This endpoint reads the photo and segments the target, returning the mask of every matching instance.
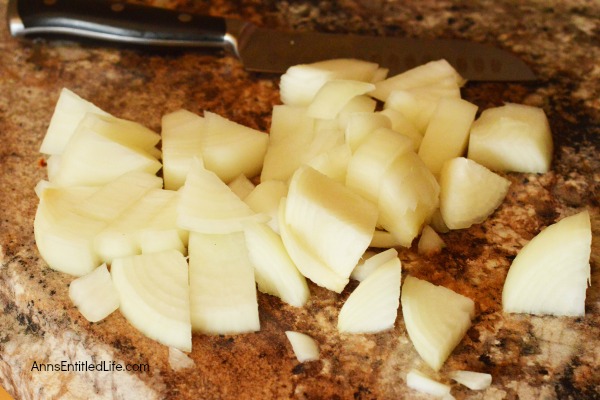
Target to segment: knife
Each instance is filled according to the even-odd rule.
[[[248,22],[235,19],[189,13],[168,9],[104,0],[8,0],[7,20],[11,34],[16,37],[63,36],[146,46],[189,48],[221,48],[231,52],[239,58],[246,70],[271,73],[282,73],[293,65],[334,58],[356,58],[376,62],[388,69],[390,76],[429,61],[444,58],[467,80],[478,81],[528,81],[536,79],[535,73],[520,59],[507,51],[481,44],[458,39],[427,39],[367,36],[310,32],[284,32],[265,29]]]

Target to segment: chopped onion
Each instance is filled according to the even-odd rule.
[[[285,331],[286,335],[289,341],[292,346],[294,353],[298,361],[302,363],[309,361],[314,361],[319,359],[320,353],[318,344],[313,338],[306,334],[298,332],[292,331]]]

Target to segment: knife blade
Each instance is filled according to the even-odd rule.
[[[531,81],[537,78],[526,63],[510,52],[486,45],[457,39],[429,39],[369,36],[312,32],[282,32],[259,27],[249,22],[235,19],[182,12],[176,10],[103,0],[82,1],[76,0],[8,0],[7,20],[11,34],[16,37],[63,36],[74,38],[82,38],[126,44],[161,47],[196,48],[221,48],[231,52],[240,59],[245,69],[258,72],[283,73],[293,65],[334,58],[355,58],[376,62],[389,69],[390,76],[426,62],[444,58],[467,80],[478,81]]]

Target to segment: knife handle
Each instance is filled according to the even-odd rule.
[[[123,1],[92,0],[9,0],[7,16],[11,35],[24,37],[53,35],[70,36],[120,43],[172,47],[226,47],[231,46],[235,52],[237,43],[234,35],[230,34],[231,28],[241,29],[240,24],[223,18],[182,12],[161,8],[130,4]]]

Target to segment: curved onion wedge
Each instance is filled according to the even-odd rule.
[[[122,175],[102,186],[91,196],[77,206],[76,211],[80,213],[109,223],[120,217],[123,212],[144,197],[146,193],[152,190],[161,188],[163,183],[160,177],[144,172],[132,171]]]
[[[291,228],[285,221],[286,205],[286,198],[282,198],[280,203],[279,214],[279,224],[280,234],[285,247],[290,257],[301,273],[307,278],[316,284],[338,293],[341,293],[350,280],[341,276],[336,273],[327,265],[313,254],[309,246],[293,232]]]
[[[398,256],[397,250],[393,248],[388,249],[383,251],[378,253],[378,252],[368,250],[366,251],[362,261],[355,267],[351,274],[351,278],[356,280],[361,281],[365,280],[368,276],[380,266],[384,264],[388,261]]]
[[[380,77],[380,73],[378,64],[356,59],[333,59],[307,64],[303,64],[292,66],[280,77],[280,96],[283,103],[288,105],[303,106],[307,106],[312,101],[319,90],[326,82],[335,79],[341,79],[356,80],[366,82],[371,82],[376,76]]]
[[[191,344],[190,301],[188,279],[188,265],[183,255],[175,250],[167,251],[115,259],[111,266],[111,273],[114,285],[119,295],[121,312],[130,323],[145,335],[167,346],[171,346],[183,351],[191,351]]]
[[[149,191],[138,201],[122,213],[120,217],[115,219],[102,231],[95,237],[95,248],[105,262],[109,262],[115,258],[139,254],[148,250],[159,251],[174,249],[184,253],[183,235],[176,225],[176,208],[179,196],[178,192],[160,189],[154,189]],[[154,239],[157,235],[160,239]]]
[[[105,263],[91,272],[72,281],[69,286],[69,296],[75,305],[86,319],[91,322],[97,322],[103,319],[116,310],[119,306],[119,298],[112,281],[111,276]]]
[[[142,150],[159,158],[161,153],[156,147],[162,137],[159,134],[144,126],[136,122],[107,115],[95,113],[87,113],[79,124],[88,128],[112,141],[119,143],[125,146]]]
[[[272,111],[271,127],[269,133],[269,144],[267,148],[261,173],[261,181],[274,180],[287,181],[298,167],[306,161],[306,154],[309,150],[315,134],[315,120],[307,116],[305,107],[297,107],[286,105],[275,105]]]
[[[307,109],[307,115],[313,118],[326,119],[334,119],[338,114],[351,99],[355,97],[372,91],[376,87],[372,83],[352,80],[332,80],[325,83],[319,90],[310,104]]]
[[[475,117],[478,107],[471,103],[460,98],[455,98],[449,97],[440,99],[428,125],[419,148],[418,155],[432,172],[435,175],[439,174],[444,162],[452,158],[462,156],[467,147],[470,129]]]
[[[435,370],[439,370],[452,351],[459,343],[471,325],[471,319],[474,315],[474,302],[470,299],[442,286],[437,286],[414,277],[408,276],[403,285],[401,298],[404,320],[408,334],[415,348],[424,361]]]
[[[85,275],[101,264],[101,260],[94,248],[94,237],[106,227],[106,222],[75,212],[76,206],[96,192],[97,188],[83,187],[55,188],[49,187],[42,191],[34,221],[34,233],[36,244],[41,256],[50,268],[76,276]]]
[[[316,341],[311,337],[303,333],[292,331],[285,331],[286,335],[289,341],[292,346],[293,351],[296,357],[299,362],[314,361],[319,359],[320,354],[319,347]]]
[[[172,249],[179,251],[185,255],[187,251],[186,247],[188,242],[189,231],[182,229],[177,226],[178,206],[180,198],[180,191],[175,192],[163,190],[162,195],[169,198],[167,202],[155,215],[150,218],[144,226],[140,229],[138,237],[142,253],[147,253],[155,251],[162,251]]]
[[[179,227],[191,231],[212,234],[223,234],[242,231],[244,222],[250,220],[258,222],[266,222],[269,218],[263,214],[257,214],[232,191],[215,173],[204,168],[199,159],[194,159],[184,185],[180,192],[180,198],[177,222]]]
[[[340,310],[337,327],[340,332],[357,333],[375,333],[393,328],[397,315],[399,303],[401,280],[401,264],[398,258],[394,257],[376,268],[373,272],[366,277],[350,295]]]
[[[75,185],[103,185],[130,171],[136,171],[145,172],[153,175],[161,168],[161,164],[154,155],[143,149],[127,145],[114,140],[86,124],[80,124],[69,140],[61,156],[60,164],[53,177],[53,183],[64,186]]]
[[[410,247],[413,241],[418,235],[423,225],[429,221],[439,205],[439,185],[434,176],[413,151],[408,151],[397,158],[388,168],[381,181],[378,200],[379,212],[379,224],[386,230],[395,236],[399,243],[405,247]]]
[[[269,140],[267,134],[227,119],[217,114],[206,111],[204,113],[205,128],[202,132],[202,156],[206,169],[213,171],[223,182],[229,182],[241,174],[251,178],[258,175],[261,171]]]
[[[284,221],[299,239],[308,246],[309,251],[331,268],[335,273],[344,278],[348,277],[370,243],[375,228],[378,212],[376,206],[344,186],[310,167],[304,166],[297,170],[291,180],[287,197]]]
[[[292,306],[299,307],[303,306],[308,299],[310,293],[305,278],[298,270],[289,256],[280,237],[267,225],[255,223],[248,223],[244,231],[249,258],[254,268],[255,279],[258,285],[258,289],[262,292],[276,296]]]
[[[243,232],[239,232],[221,235],[211,235],[192,232],[189,239],[189,265],[191,320],[194,331],[210,334],[234,334],[257,331],[260,327],[254,271],[248,256]]]
[[[346,175],[346,186],[365,198],[375,203],[378,201],[381,183],[385,174],[389,167],[396,159],[399,155],[412,150],[413,146],[412,142],[409,138],[398,133],[388,128],[383,127],[377,129],[369,134],[355,151],[348,163]]]
[[[110,115],[94,104],[80,97],[69,89],[62,88],[46,133],[39,152],[46,154],[61,154],[80,122],[89,111],[101,115]]]
[[[202,137],[200,133],[204,130],[205,118],[184,109],[181,109],[165,115],[162,118],[162,130],[161,134],[162,138],[162,151],[163,173],[165,189],[172,190],[176,190],[183,186],[193,158],[201,156]]]
[[[391,92],[395,90],[404,90],[427,86],[433,86],[439,83],[448,80],[460,87],[465,81],[446,60],[442,59],[429,62],[418,66],[383,80],[376,83],[376,88],[370,95],[382,101],[386,101]]]
[[[440,398],[450,395],[451,388],[450,386],[437,381],[417,370],[413,369],[407,374],[406,380],[408,388],[409,387],[420,392],[424,393]]]
[[[535,314],[540,315],[548,314],[562,316],[583,316],[585,312],[585,302],[587,285],[590,279],[590,260],[592,235],[590,217],[588,211],[584,211],[565,218],[543,230],[521,249],[511,265],[503,289],[502,300],[504,312]]]
[[[553,150],[553,141],[549,123],[543,109],[519,104],[509,103],[503,106],[484,110],[479,118],[474,123],[471,130],[469,142],[468,157],[489,168],[496,171],[510,171],[536,173],[546,173],[550,168]]]
[[[453,371],[448,375],[451,379],[467,387],[472,390],[483,390],[487,388],[491,385],[492,380],[492,376],[490,374],[478,372],[470,371],[464,371],[456,370],[458,371]]]
[[[503,201],[508,191],[510,184],[509,180],[491,171],[474,161],[461,157],[450,160],[444,164],[440,174],[440,212],[447,227],[451,229],[460,229],[467,228],[474,224],[483,222]]]
[[[192,159],[196,157],[202,157],[207,169],[215,172],[220,179],[228,183],[241,174],[250,177],[257,175],[261,170],[269,139],[266,134],[234,122],[214,113],[204,111],[204,118],[185,110],[179,110],[163,117],[163,152],[165,183],[165,188],[176,190],[183,184]]]

